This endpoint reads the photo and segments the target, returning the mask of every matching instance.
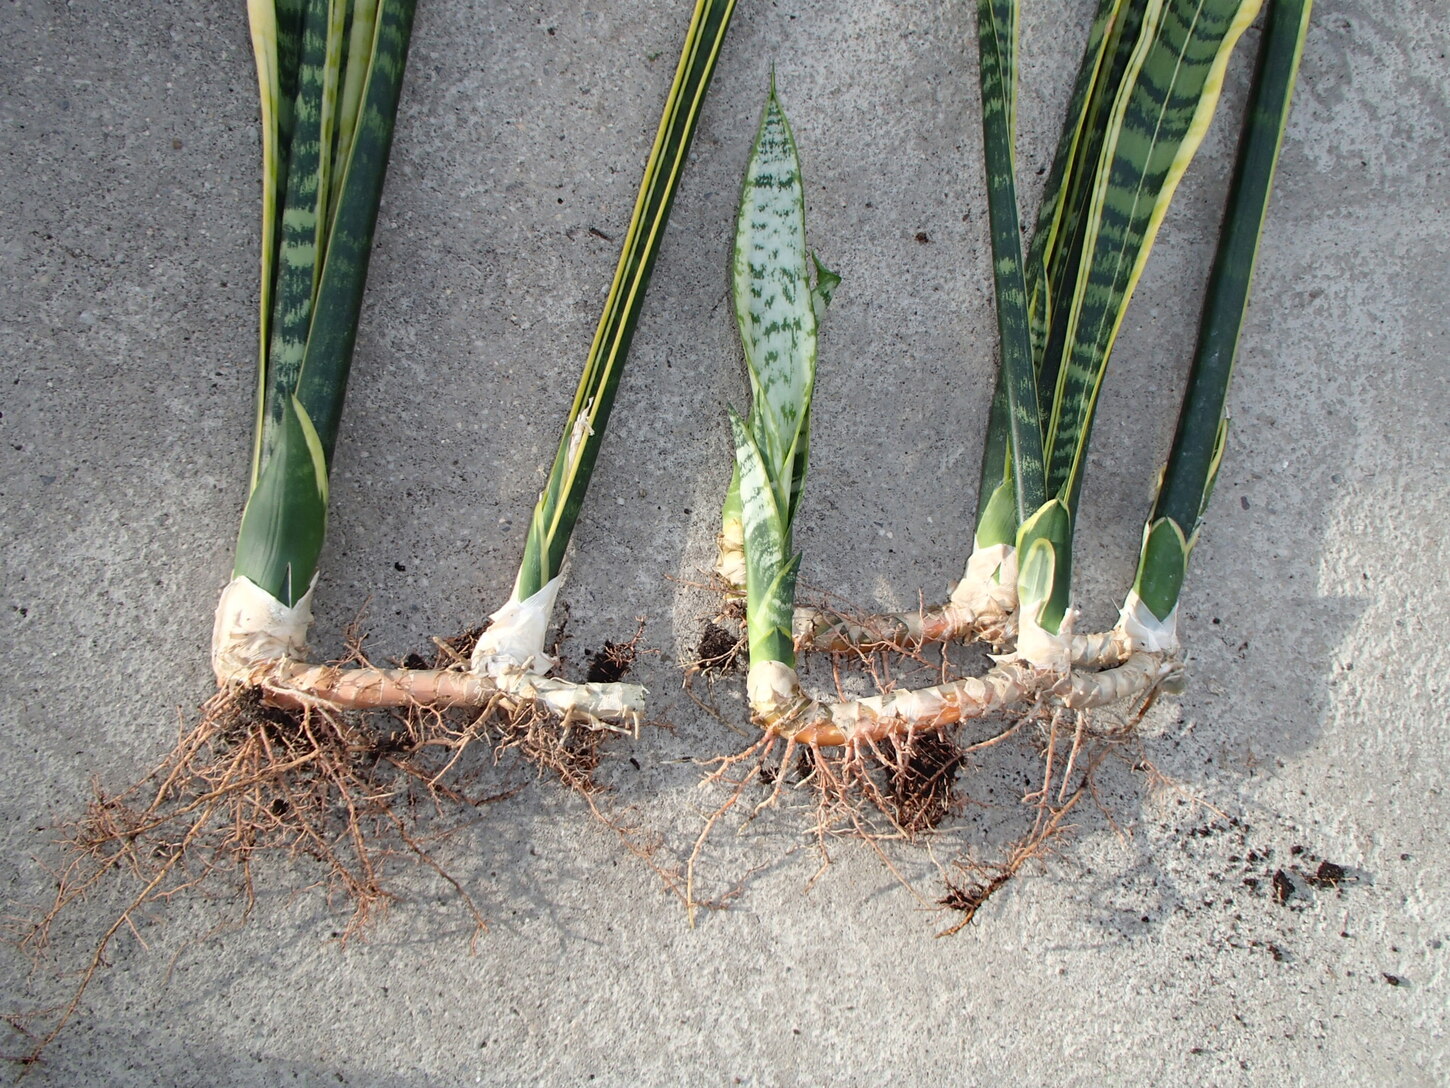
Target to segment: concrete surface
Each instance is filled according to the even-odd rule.
[[[1320,0],[1307,50],[1245,334],[1229,454],[1185,601],[1191,686],[1145,722],[1144,754],[1169,784],[1123,770],[1105,782],[1107,817],[1089,810],[1055,859],[1005,890],[955,939],[866,849],[841,842],[820,881],[795,808],[713,846],[708,873],[717,893],[759,864],[732,907],[689,929],[675,901],[571,798],[544,782],[490,808],[439,853],[479,900],[492,927],[471,955],[462,917],[424,873],[399,876],[405,898],[366,943],[337,947],[338,918],[316,893],[290,896],[306,869],[270,869],[250,925],[207,938],[226,902],[178,903],[123,940],[33,1085],[874,1084],[1430,1084],[1446,1082],[1447,957],[1444,516],[1447,497],[1447,65],[1450,35],[1436,0]],[[17,907],[45,896],[46,823],[79,810],[93,771],[114,785],[146,769],[209,687],[206,644],[244,490],[251,400],[258,167],[253,78],[241,3],[8,3],[0,37],[3,579],[4,848],[0,896]],[[640,675],[674,729],[615,745],[607,774],[640,823],[683,845],[708,801],[684,757],[733,750],[741,741],[679,693],[678,673],[712,608],[697,590],[729,464],[724,406],[745,398],[722,272],[738,180],[771,63],[806,158],[813,243],[845,279],[824,331],[811,486],[798,530],[806,581],[867,605],[902,607],[943,592],[964,559],[994,344],[969,4],[742,0],[671,224],[565,589],[574,659],[649,616]],[[367,601],[373,652],[386,658],[473,623],[502,601],[614,261],[627,214],[688,12],[684,4],[429,0],[419,17],[338,467],[315,645],[336,653],[342,626]],[[1148,410],[1179,387],[1237,122],[1220,119],[1185,184],[1130,315],[1103,407],[1082,535],[1079,599],[1102,622],[1125,585],[1170,415]],[[1091,3],[1026,4],[1020,149],[1027,190],[1046,163]],[[970,791],[997,804],[968,811],[935,850],[992,849],[1020,830],[1021,755],[983,760]],[[51,1003],[114,902],[101,895],[70,919],[56,958],[33,975],[17,953],[3,956],[5,1011]],[[1346,866],[1354,880],[1275,902],[1272,873],[1311,872],[1320,857]],[[925,853],[892,855],[929,898],[937,887]],[[1229,73],[1227,106],[1243,101],[1246,50]]]

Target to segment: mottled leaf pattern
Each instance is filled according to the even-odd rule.
[[[816,319],[805,246],[804,201],[798,157],[790,129],[772,85],[744,180],[733,258],[733,299],[752,390],[751,424],[772,472],[772,484],[784,501],[791,491],[791,454],[806,423],[816,364]]]
[[[810,283],[805,233],[804,196],[796,145],[772,83],[743,184],[732,267],[733,299],[752,391],[752,407],[747,420],[732,414],[747,577],[747,625],[751,662],[770,660],[793,666],[795,658],[791,630],[798,556],[793,553],[792,529],[807,472],[810,412],[817,353],[817,316],[826,306],[839,279],[812,257],[817,283]]]

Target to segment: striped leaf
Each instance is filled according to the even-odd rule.
[[[1218,246],[1203,307],[1196,349],[1173,444],[1145,536],[1134,590],[1160,621],[1167,618],[1176,606],[1184,571],[1222,461],[1227,425],[1225,406],[1275,170],[1313,0],[1271,0]]]
[[[1090,119],[1110,77],[1103,69],[1117,43],[1121,41],[1129,0],[1100,0],[1072,91],[1054,158],[1046,180],[1025,269],[1035,362],[1040,368],[1051,316],[1051,300],[1047,270],[1059,253],[1058,241],[1065,229],[1071,231],[1067,211],[1072,205],[1068,194],[1080,176],[1090,141]]]
[[[299,18],[297,4],[253,0],[250,11],[262,94],[264,175],[262,358],[252,486],[238,542],[235,569],[291,607],[313,580],[326,524],[327,477],[338,431],[416,0],[375,0],[371,31],[355,35],[364,49],[349,56],[345,39],[358,28],[355,9],[350,27],[345,0],[312,0]],[[365,61],[354,118],[340,101],[344,69]],[[289,84],[296,90],[289,138],[285,140],[280,95]],[[346,159],[339,156],[338,124],[348,128]],[[285,162],[285,198],[279,175]]]
[[[1017,521],[1025,521],[1046,499],[1041,423],[1033,361],[1015,179],[1015,128],[1017,0],[979,0],[978,19],[983,131],[1000,356],[999,386],[1005,395],[1010,440]]]
[[[338,179],[339,197],[326,242],[326,257],[319,274],[316,306],[306,342],[303,363],[296,381],[296,395],[314,421],[330,466],[336,442],[389,156],[417,0],[381,0],[378,6],[369,67],[349,156]]]
[[[514,591],[515,600],[528,599],[558,574],[592,474],[673,201],[706,94],[736,0],[697,0],[680,60],[666,103],[612,284],[546,485],[535,507]]]
[[[304,0],[248,0],[249,24],[258,76],[263,163],[263,195],[257,413],[249,492],[257,486],[261,465],[262,432],[268,382],[268,361],[280,239],[278,224],[286,189],[287,165],[293,126],[293,113],[300,56],[301,25]]]
[[[343,165],[348,161],[361,112],[363,95],[370,69],[378,9],[378,0],[353,0],[348,19],[347,39],[344,54],[341,86],[339,94],[334,140],[334,159]],[[329,210],[329,219],[334,215],[342,185],[333,186]]]
[[[1104,149],[1116,125],[1114,112],[1124,91],[1135,77],[1163,12],[1164,0],[1139,0],[1125,5],[1110,18],[1094,82],[1082,103],[1080,131],[1072,132],[1070,115],[1062,136],[1073,140],[1060,190],[1045,194],[1059,204],[1055,223],[1043,247],[1041,271],[1045,293],[1045,328],[1035,331],[1034,351],[1045,435],[1049,425],[1070,333],[1074,297],[1084,273],[1093,203],[1104,166]]]
[[[1082,228],[1081,261],[1067,309],[1047,438],[1048,489],[1075,506],[1093,411],[1113,342],[1174,189],[1204,136],[1218,98],[1224,69],[1233,46],[1256,12],[1261,0],[1171,0],[1147,6],[1142,38],[1132,55],[1108,114],[1102,151]],[[1055,344],[1050,336],[1045,371]]]
[[[1064,267],[1077,268],[1064,257],[1079,218],[1080,193],[1089,190],[1103,136],[1095,120],[1104,110],[1104,100],[1111,101],[1111,81],[1120,78],[1142,22],[1142,5],[1131,6],[1130,0],[1100,0],[1070,101],[1051,171],[1047,179],[1035,231],[1024,271],[1034,367],[1038,374],[1038,405],[1041,428],[1049,423],[1057,366],[1044,364],[1055,288],[1062,289]],[[999,372],[989,417],[979,486],[975,547],[1013,544],[1022,518],[1017,509],[1009,434],[1012,419],[1005,386]],[[1058,329],[1059,355],[1062,330]]]
[[[329,0],[310,0],[304,17],[301,56],[294,107],[294,129],[290,145],[287,180],[280,216],[278,269],[271,323],[266,396],[260,455],[264,462],[278,441],[304,355],[318,272],[326,197],[321,187],[323,179],[323,139],[325,72],[329,50]]]

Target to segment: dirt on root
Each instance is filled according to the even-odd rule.
[[[892,806],[891,819],[909,834],[914,835],[934,830],[947,817],[960,811],[963,803],[957,792],[957,776],[965,761],[964,753],[949,734],[933,732],[891,740],[895,759],[885,767],[888,775],[886,795]]]
[[[685,863],[687,906],[703,905],[697,896],[712,834],[731,813],[747,824],[793,794],[804,794],[813,812],[810,831],[822,864],[810,883],[827,870],[836,844],[855,839],[874,852],[890,872],[920,902],[958,916],[937,935],[952,935],[978,920],[982,907],[1033,863],[1043,863],[1059,850],[1058,841],[1075,829],[1070,813],[1104,804],[1095,776],[1106,761],[1129,768],[1138,755],[1136,719],[1125,721],[1033,702],[1000,719],[982,735],[983,721],[909,731],[885,739],[824,748],[765,733],[734,754],[712,760],[704,783],[725,791],[717,806],[706,813],[706,821]],[[973,796],[973,786],[983,783],[970,772],[979,752],[1007,743],[1027,772],[1020,796],[1022,829],[991,850],[968,844],[952,829],[969,805],[1001,810],[989,786],[985,795]],[[901,851],[914,843],[927,844],[933,855],[950,841],[961,852],[934,864],[941,881],[935,894],[924,894],[906,874]],[[869,669],[868,658],[837,663],[837,681],[846,664]],[[880,689],[890,690],[874,672]]]
[[[712,621],[706,625],[696,651],[696,660],[701,671],[710,672],[724,672],[735,668],[740,658],[743,645],[740,638],[722,626]]]
[[[590,656],[590,664],[586,676],[587,681],[593,683],[614,683],[623,680],[628,674],[637,656],[636,641],[621,643],[606,641],[602,649],[591,655],[586,649],[586,655]]]

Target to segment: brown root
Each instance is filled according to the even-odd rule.
[[[1008,884],[1030,860],[1046,858],[1050,850],[1049,841],[1071,829],[1061,822],[1083,794],[1078,793],[1066,804],[1054,810],[1049,821],[1012,845],[1004,861],[986,866],[959,860],[955,863],[959,872],[969,879],[960,881],[949,876],[944,877],[945,894],[937,900],[937,905],[961,915],[954,924],[937,933],[938,937],[952,936],[973,923],[979,911],[991,897]]]
[[[811,883],[830,865],[832,843],[843,838],[860,841],[922,905],[957,911],[962,917],[940,935],[956,933],[976,919],[982,906],[1034,861],[1049,858],[1057,841],[1074,829],[1068,818],[1085,796],[1102,807],[1093,776],[1103,760],[1134,740],[1142,711],[1106,728],[1094,724],[1090,711],[1067,708],[1050,675],[1015,663],[1000,663],[981,679],[953,680],[946,660],[933,667],[918,650],[902,659],[857,653],[832,659],[840,696],[842,665],[861,665],[881,695],[831,703],[812,701],[808,728],[765,730],[741,752],[717,761],[703,784],[726,787],[727,794],[708,816],[689,859],[687,891],[692,903],[708,837],[733,813],[747,822],[781,802],[789,790],[807,791],[814,809],[810,832],[822,862]],[[898,864],[905,844],[935,845],[971,806],[997,807],[971,796],[972,769],[980,754],[1013,741],[1041,766],[1021,800],[1031,823],[1010,845],[983,859],[965,852],[939,869],[944,892],[930,899],[920,894]],[[1160,664],[1134,662],[1108,679],[1146,704],[1155,696]],[[902,690],[895,683],[932,666],[945,682],[928,689]],[[844,706],[866,709],[842,728],[833,712]],[[1115,683],[1132,670],[1131,684]],[[905,664],[907,675],[892,675]]]
[[[96,941],[71,995],[23,1061],[34,1062],[70,1021],[119,933],[127,929],[139,935],[149,909],[204,887],[229,886],[239,905],[236,923],[245,922],[255,903],[254,867],[268,856],[308,861],[313,871],[303,886],[317,886],[347,918],[340,939],[358,938],[396,899],[391,880],[400,863],[429,870],[452,888],[477,937],[487,926],[475,902],[430,851],[438,829],[425,838],[416,827],[421,813],[451,810],[460,815],[515,791],[486,795],[475,786],[477,767],[463,768],[462,753],[487,737],[477,721],[459,726],[439,714],[394,716],[378,721],[311,708],[293,711],[268,705],[255,688],[220,692],[204,705],[198,723],[180,733],[175,747],[149,774],[121,792],[109,793],[98,784],[83,816],[60,828],[63,854],[52,902],[29,927],[19,944],[38,959],[50,948],[53,930],[74,905],[115,881],[127,886],[120,911]]]
[[[627,830],[603,815],[594,778],[608,732],[497,694],[480,707],[450,710],[415,704],[384,712],[347,712],[312,701],[280,706],[270,692],[255,686],[222,689],[203,706],[196,724],[180,729],[175,746],[149,774],[117,793],[98,784],[83,816],[61,827],[55,897],[28,925],[19,944],[38,960],[52,947],[52,934],[80,900],[120,888],[121,907],[94,943],[66,1004],[27,1019],[45,1023],[22,1062],[34,1063],[74,1016],[119,934],[128,930],[140,938],[151,910],[178,896],[217,889],[237,904],[235,924],[245,923],[255,904],[254,871],[267,857],[306,863],[298,887],[319,889],[346,921],[339,934],[343,942],[362,936],[396,902],[395,879],[402,872],[422,868],[449,887],[471,927],[470,943],[487,928],[480,907],[434,853],[438,841],[470,823],[479,806],[514,795],[519,786],[483,787],[486,771],[513,754],[585,797],[592,810],[625,838]],[[439,641],[433,663],[411,654],[403,671],[415,675],[462,676],[478,632]],[[356,675],[373,668],[350,633],[348,660],[326,668]],[[640,637],[612,649],[616,657],[632,656]]]

